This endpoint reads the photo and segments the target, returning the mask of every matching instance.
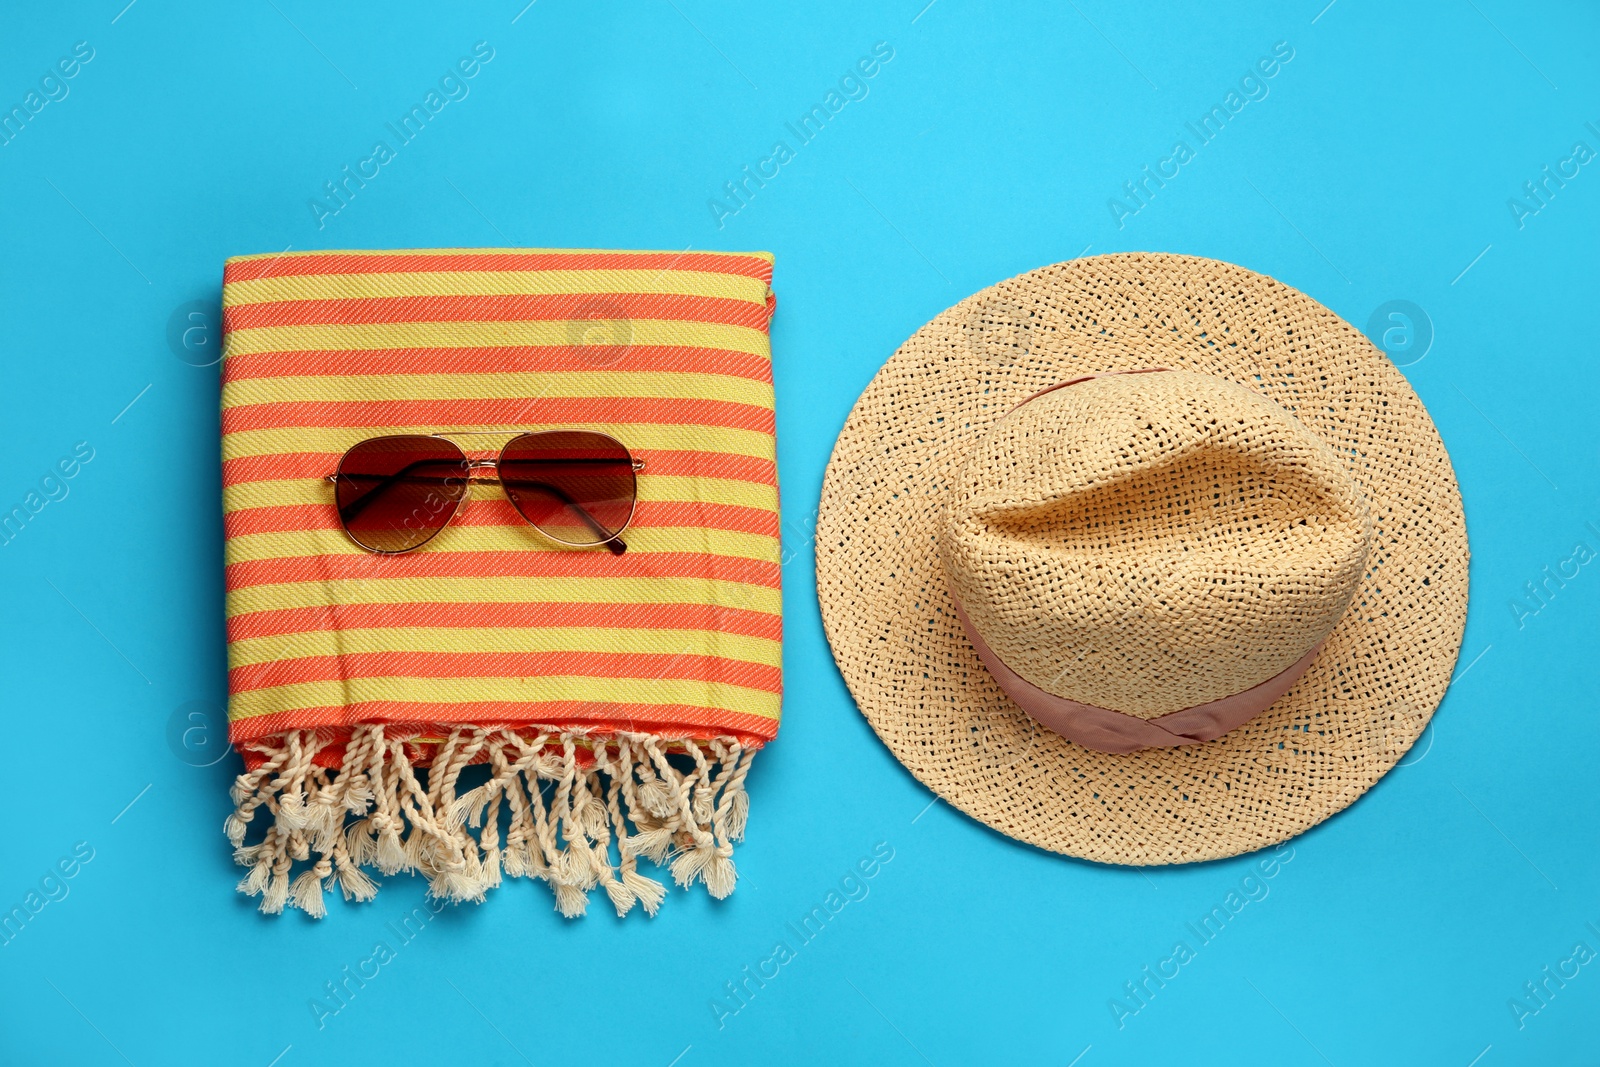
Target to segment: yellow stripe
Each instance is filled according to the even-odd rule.
[[[352,655],[379,652],[459,653],[466,652],[580,652],[711,656],[781,668],[781,642],[719,631],[630,629],[595,627],[540,628],[429,628],[415,627],[319,631],[246,639],[231,643],[228,651],[230,668],[314,656]]]
[[[776,563],[780,557],[780,540],[764,535],[703,528],[669,527],[630,529],[625,535],[629,556],[653,553],[699,553]],[[353,545],[341,531],[317,529],[241,535],[228,539],[224,544],[225,563],[232,564],[257,560],[327,555],[360,556],[374,561],[373,571],[380,573],[384,565],[394,566],[394,557],[376,556]],[[499,527],[452,526],[428,544],[427,552],[472,552],[518,550],[531,551],[572,551],[568,548],[541,538],[535,532]]]
[[[222,408],[251,404],[311,402],[465,400],[483,399],[628,398],[714,400],[740,403],[771,410],[774,404],[772,385],[737,376],[690,372],[641,373],[630,371],[583,370],[506,373],[460,373],[275,377],[243,379],[223,384]]]
[[[230,696],[229,721],[300,709],[377,701],[460,703],[480,701],[542,702],[563,700],[667,705],[680,704],[715,708],[777,720],[781,696],[769,692],[724,684],[674,679],[598,679],[590,677],[551,676],[524,679],[470,678],[448,679],[395,677],[304,683],[257,690]]]
[[[638,480],[638,498],[641,502],[662,503],[705,503],[733,505],[777,511],[777,492],[772,486],[738,480],[685,476],[649,475],[648,470]],[[297,478],[284,480],[249,482],[230,486],[224,494],[224,514],[248,508],[332,503],[335,488],[323,479]],[[480,483],[472,486],[472,500],[503,498],[503,489],[497,485]]]
[[[606,270],[466,271],[284,276],[234,282],[224,286],[223,307],[293,300],[366,299],[405,296],[594,295],[598,307],[606,294],[664,294],[738,299],[765,307],[768,285],[758,279],[719,273],[649,269],[610,269]]]
[[[542,577],[437,578],[313,581],[250,587],[226,593],[227,618],[259,611],[358,603],[385,604],[416,602],[441,603],[516,603],[539,602],[628,604],[703,604],[781,615],[781,592],[765,586],[697,578],[647,577],[636,578]]]
[[[465,347],[573,345],[575,324],[565,321],[526,320],[505,322],[420,322],[281,326],[233,330],[224,335],[224,357],[280,351],[365,350]],[[631,344],[643,346],[671,345],[704,347],[740,352],[770,359],[769,339],[763,330],[739,326],[685,321],[631,319]]]
[[[584,423],[583,427],[610,433],[632,450],[701,451],[772,460],[776,457],[774,437],[765,432],[710,426],[626,422],[622,423]],[[222,436],[222,459],[226,461],[249,456],[303,453],[341,453],[366,438],[383,434],[428,433],[442,429],[436,425],[395,425],[381,427],[299,427],[262,429],[233,432]],[[571,428],[568,424],[548,424],[529,421],[510,429],[498,424],[478,423],[452,424],[451,429],[458,431],[504,431],[508,440],[516,432]],[[484,436],[490,448],[504,443]]]

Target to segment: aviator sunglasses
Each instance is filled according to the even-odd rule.
[[[335,473],[325,479],[333,484],[341,526],[355,544],[377,554],[394,554],[416,549],[440,533],[463,507],[473,483],[499,484],[520,516],[551,540],[572,547],[604,546],[615,555],[624,554],[626,546],[619,536],[632,520],[637,500],[637,475],[646,465],[614,437],[597,431],[566,429],[515,434],[494,459],[472,459],[449,436],[503,436],[505,431],[468,431],[446,434],[380,436],[357,443],[344,454]],[[493,473],[488,477],[474,476],[483,470]]]

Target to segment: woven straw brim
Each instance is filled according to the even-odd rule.
[[[1459,649],[1467,605],[1468,548],[1461,500],[1449,457],[1423,405],[1394,365],[1353,327],[1307,296],[1262,275],[1216,261],[1161,253],[1092,257],[1036,270],[975,294],[924,326],[894,354],[863,392],[838,438],[825,478],[817,523],[817,580],[824,626],[842,675],[873,729],[912,773],[952,805],[1007,835],[1050,850],[1102,862],[1145,865],[1209,860],[1253,851],[1293,837],[1347,807],[1398,762],[1424,729],[1447,688]],[[950,488],[969,446],[1019,401],[1048,386],[1083,375],[1148,367],[1187,369],[1231,379],[1278,403],[1336,451],[1368,498],[1375,529],[1361,587],[1318,658],[1284,698],[1256,718],[1214,742],[1125,754],[1089,751],[1039,726],[1004,695],[979,660],[956,618],[937,554],[936,538]]]

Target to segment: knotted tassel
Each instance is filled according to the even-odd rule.
[[[640,857],[665,867],[683,887],[702,881],[714,898],[726,897],[737,882],[731,844],[743,835],[748,807],[743,783],[753,752],[732,739],[666,740],[637,732],[604,736],[545,728],[535,734],[467,726],[451,730],[436,744],[387,734],[384,726],[355,727],[337,768],[316,761],[327,740],[313,731],[295,731],[250,746],[258,767],[237,777],[229,790],[236,804],[222,828],[244,873],[237,886],[270,915],[294,906],[319,919],[327,912],[326,893],[336,889],[352,903],[372,899],[380,888],[364,867],[391,875],[411,869],[427,877],[430,894],[453,902],[480,901],[506,877],[535,877],[549,881],[560,913],[571,918],[585,914],[591,891],[600,886],[620,916],[638,905],[653,916],[664,900],[666,887],[639,871]],[[457,780],[469,763],[486,759],[491,769],[487,783],[457,794]],[[259,839],[250,841],[254,813],[264,807],[272,817]],[[501,804],[507,808],[505,839],[501,844]],[[695,762],[685,771],[682,756]]]

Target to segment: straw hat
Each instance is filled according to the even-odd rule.
[[[1186,256],[1125,253],[1044,267],[978,293],[940,315],[906,342],[865,389],[840,434],[824,482],[817,525],[817,579],[823,620],[839,668],[867,719],[899,760],[945,800],[1003,833],[1051,850],[1113,864],[1163,864],[1222,858],[1282,842],[1344,809],[1396,764],[1424,729],[1450,680],[1466,617],[1468,552],[1462,505],[1448,456],[1422,404],[1395,367],[1354,328],[1302,293],[1234,265]]]

